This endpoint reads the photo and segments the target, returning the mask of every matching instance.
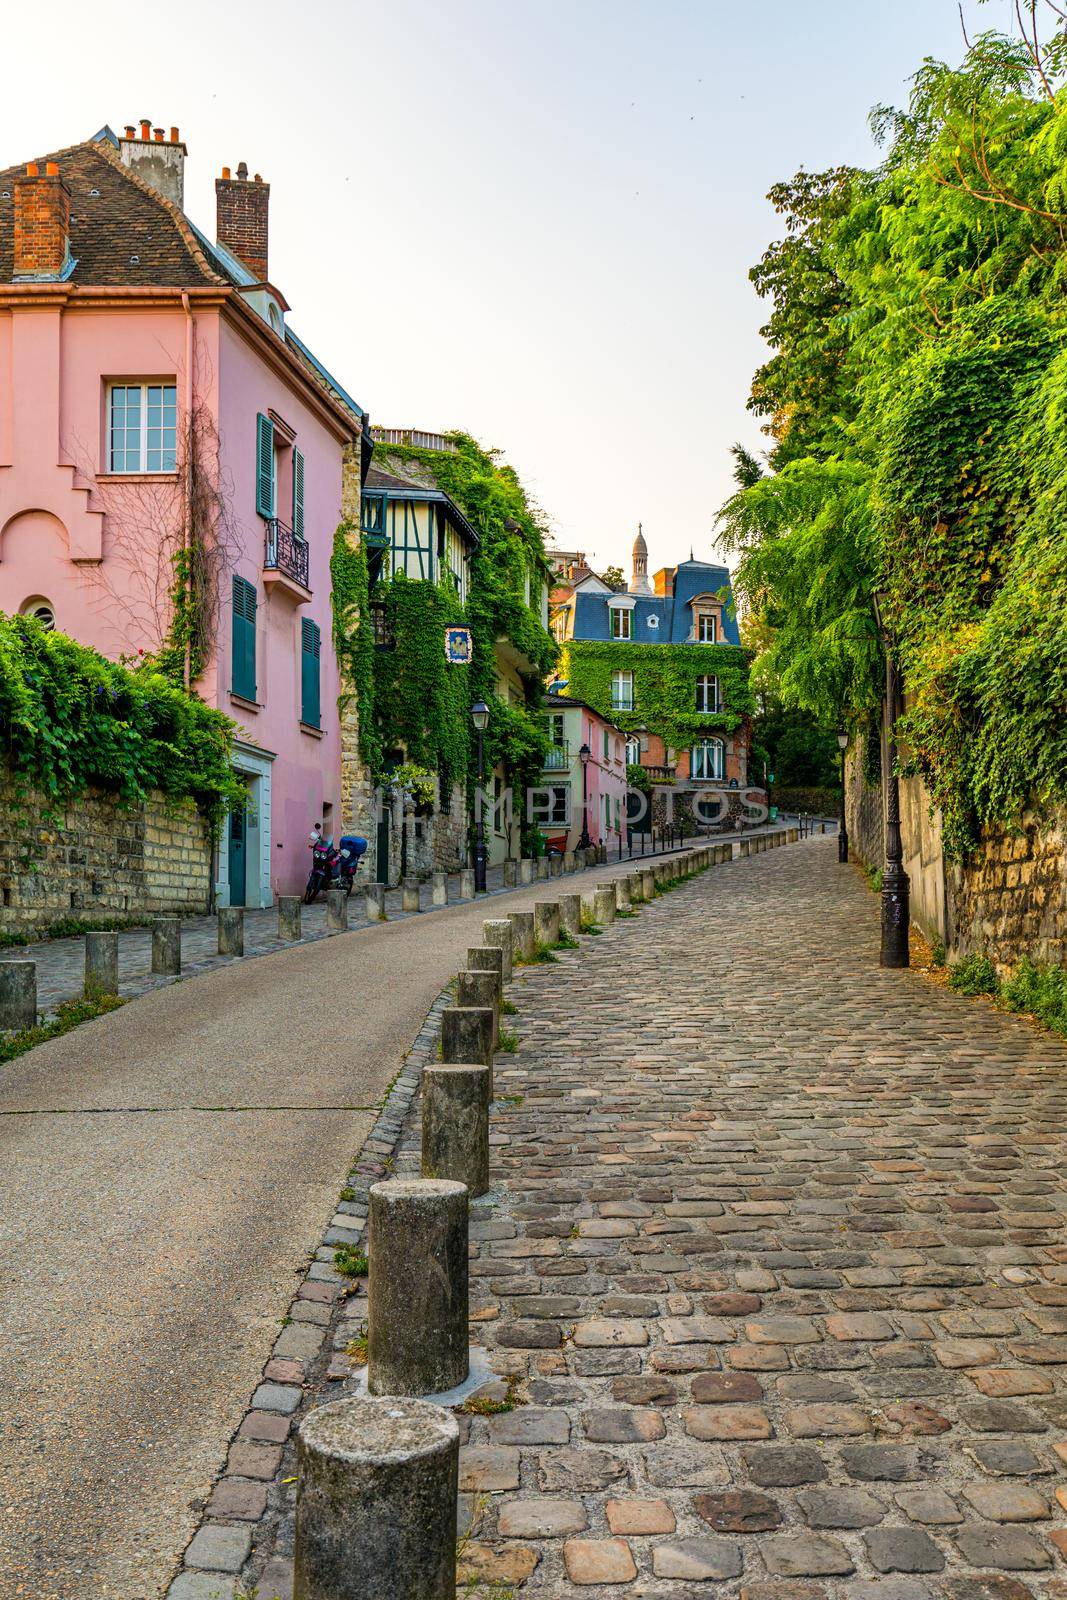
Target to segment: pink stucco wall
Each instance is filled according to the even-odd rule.
[[[306,835],[326,804],[340,817],[340,770],[337,669],[331,646],[329,556],[341,505],[343,431],[309,397],[300,380],[261,352],[217,307],[186,312],[179,299],[106,307],[16,305],[0,308],[0,610],[17,613],[33,598],[51,602],[59,629],[115,658],[158,648],[168,627],[169,562],[161,559],[160,529],[180,527],[179,487],[174,474],[115,479],[104,473],[106,384],[109,379],[176,381],[180,415],[191,404],[207,421],[202,435],[217,452],[226,513],[225,569],[220,576],[215,654],[196,689],[236,721],[239,741],[270,756],[270,849],[264,833],[261,876],[248,903],[301,888],[308,869]],[[273,409],[288,424],[305,459],[305,532],[310,549],[312,599],[304,603],[263,583],[265,524],[255,513],[256,414]],[[234,571],[257,586],[257,709],[238,705],[230,694],[231,586]],[[312,616],[321,629],[321,738],[300,726],[300,615]],[[279,487],[279,515],[287,522],[290,491],[284,478]]]
[[[544,783],[569,781],[571,792],[571,820],[568,829],[546,823],[541,826],[546,839],[560,839],[566,831],[566,849],[575,849],[583,827],[583,784],[582,765],[578,752],[583,744],[587,744],[591,752],[586,771],[586,802],[589,838],[593,844],[605,842],[612,848],[617,847],[619,838],[615,825],[616,801],[623,830],[625,826],[625,796],[626,792],[625,743],[623,735],[594,711],[584,706],[578,705],[564,710],[564,732],[570,759],[569,769],[558,773],[546,771]],[[610,803],[610,827],[605,831],[603,799],[606,795]],[[608,758],[604,757],[604,732],[608,733]],[[560,706],[552,705],[552,713],[559,714]]]

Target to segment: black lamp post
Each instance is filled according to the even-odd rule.
[[[848,840],[846,816],[846,754],[849,736],[846,730],[842,729],[837,735],[837,740],[841,754],[841,783],[839,837],[839,863],[847,863],[849,858],[848,851]]]
[[[896,771],[897,751],[895,737],[895,722],[898,693],[898,674],[893,645],[885,627],[877,596],[873,597],[875,616],[885,655],[885,715],[886,737],[885,784],[886,788],[885,813],[886,818],[885,853],[881,901],[881,936],[880,965],[889,968],[909,967],[910,884],[903,863],[903,850],[900,823],[899,782]]]
[[[588,763],[591,757],[591,750],[588,744],[584,743],[580,746],[579,755],[582,766],[582,831],[577,845],[578,849],[588,849],[591,843],[588,828],[587,779],[587,773]]]
[[[472,723],[477,733],[477,776],[476,815],[476,837],[474,867],[476,892],[487,892],[487,851],[485,839],[483,809],[484,771],[484,735],[489,719],[489,709],[484,701],[479,700],[471,708]]]

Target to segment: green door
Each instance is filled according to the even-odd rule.
[[[230,906],[242,906],[246,904],[247,858],[246,844],[247,824],[247,812],[246,805],[231,810],[229,828],[229,864]]]
[[[391,814],[387,808],[383,806],[377,829],[376,869],[377,881],[384,884],[389,884],[389,854]]]

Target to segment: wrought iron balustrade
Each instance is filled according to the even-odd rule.
[[[309,547],[307,541],[279,519],[273,517],[267,523],[264,569],[278,572],[309,590]]]
[[[549,748],[545,758],[543,771],[563,771],[569,768],[570,762],[568,741],[552,743]]]

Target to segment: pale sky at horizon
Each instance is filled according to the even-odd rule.
[[[637,523],[643,521],[652,570],[711,549],[713,514],[731,489],[730,443],[763,444],[758,422],[744,409],[752,373],[765,355],[757,332],[766,314],[746,275],[779,228],[765,191],[797,169],[876,159],[865,120],[872,104],[905,101],[908,78],[927,54],[957,60],[963,49],[956,0],[899,0],[875,9],[855,0],[723,4],[723,0],[541,0],[537,7],[480,0],[409,0],[384,10],[363,0],[319,0],[302,13],[276,0],[239,10],[191,0],[176,12],[59,0],[44,12],[23,6],[5,18],[8,63],[33,62],[35,73],[8,72],[0,121],[0,168],[150,116],[154,125],[178,125],[188,144],[185,209],[214,236],[214,177],[243,159],[271,183],[271,277],[291,303],[290,323],[378,424],[439,430],[460,427],[505,453],[548,516],[556,542],[627,570]],[[1008,25],[1011,0],[965,1],[970,31]]]

